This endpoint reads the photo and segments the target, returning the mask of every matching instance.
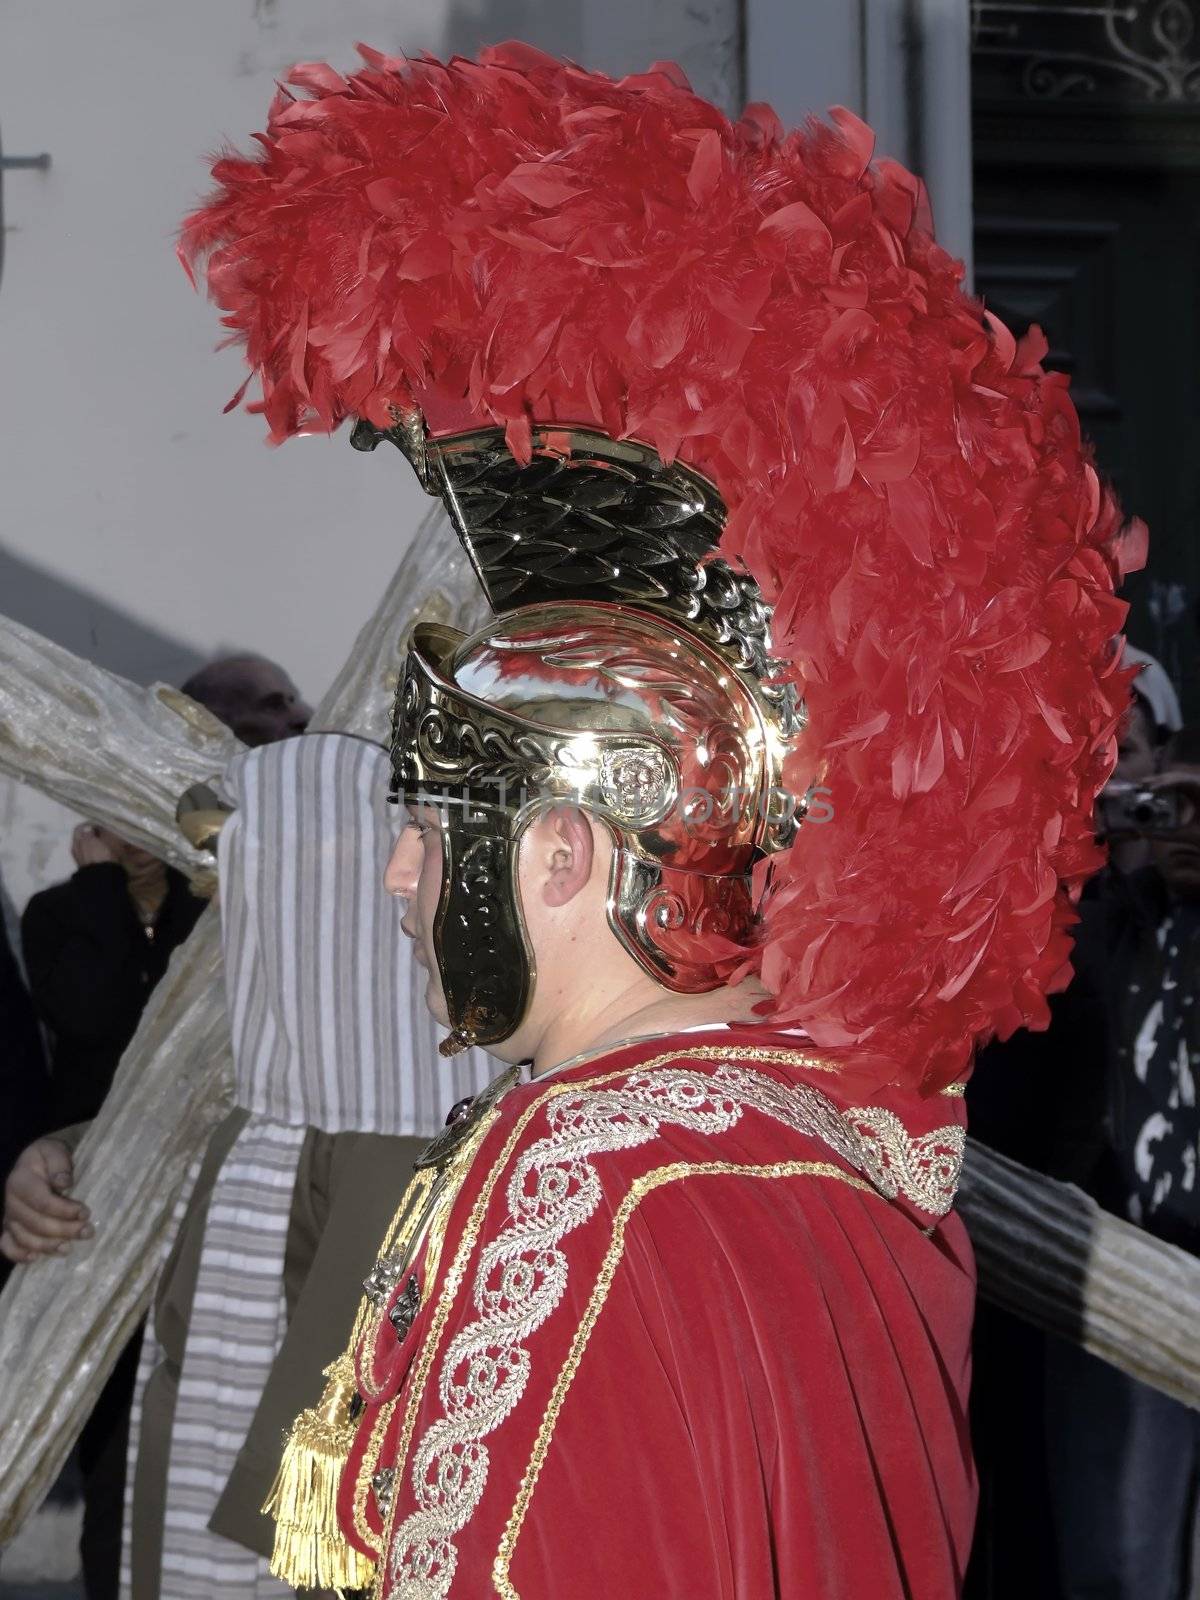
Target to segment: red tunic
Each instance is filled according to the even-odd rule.
[[[759,1029],[722,1030],[640,1042],[511,1090],[486,1117],[436,1245],[416,1259],[421,1308],[403,1339],[382,1313],[359,1348],[359,1388],[368,1399],[340,1494],[343,1524],[353,1543],[381,1562],[377,1600],[503,1597],[531,1600],[800,1600],[949,1600],[960,1593],[976,1499],[966,1417],[974,1275],[964,1229],[948,1211],[963,1147],[962,1097],[884,1094],[862,1107],[817,1056]]]

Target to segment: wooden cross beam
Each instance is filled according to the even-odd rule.
[[[93,818],[190,875],[202,868],[203,858],[187,843],[175,822],[175,804],[186,789],[221,772],[241,746],[233,734],[203,708],[177,690],[158,684],[147,689],[105,672],[7,618],[0,618],[0,771]]]
[[[1102,1209],[1078,1188],[1044,1177],[970,1139],[957,1205],[967,1224],[977,1259],[980,1293],[984,1298],[1039,1328],[1079,1344],[1102,1359],[1193,1408],[1200,1409],[1200,1347],[1194,1334],[1200,1320],[1200,1260]]]

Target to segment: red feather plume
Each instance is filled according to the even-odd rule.
[[[511,43],[469,61],[399,60],[362,49],[366,67],[348,77],[316,64],[296,67],[272,107],[259,153],[215,162],[216,193],[183,225],[182,257],[205,260],[209,290],[259,378],[272,440],[361,416],[389,427],[395,406],[417,402],[434,432],[500,423],[516,456],[528,457],[532,424],[589,423],[683,460],[715,482],[731,511],[722,550],[754,575],[775,607],[775,652],[792,663],[810,713],[792,791],[817,778],[832,790],[833,823],[803,827],[793,849],[758,869],[763,938],[751,961],[774,996],[773,1015],[879,1074],[936,1088],[964,1073],[974,1041],[1047,1020],[1045,995],[1067,982],[1073,900],[1102,858],[1092,836],[1093,797],[1110,772],[1129,690],[1115,638],[1126,611],[1113,589],[1144,557],[1144,528],[1123,532],[1116,503],[1098,481],[1062,376],[1042,371],[1045,341],[1036,329],[1020,340],[960,290],[961,267],[932,241],[922,184],[891,161],[871,165],[872,133],[848,111],[789,135],[763,106],[733,124],[666,65],[616,83]]]

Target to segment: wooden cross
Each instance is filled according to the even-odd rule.
[[[91,1211],[96,1238],[72,1244],[69,1253],[15,1269],[0,1299],[0,1544],[11,1538],[51,1485],[120,1352],[144,1313],[168,1239],[174,1206],[191,1165],[229,1104],[232,1078],[217,908],[212,904],[202,915],[188,941],[176,951],[119,1066],[112,1090],[77,1151],[75,1192]],[[144,689],[98,668],[9,620],[0,617],[0,769],[141,845],[195,878],[211,873],[211,859],[187,843],[175,820],[177,801],[189,787],[219,776],[241,746],[232,733],[179,691],[160,684]],[[476,581],[438,509],[424,520],[381,603],[358,637],[346,665],[318,707],[310,727],[386,738],[391,699],[412,624],[419,619],[474,627],[484,610]]]

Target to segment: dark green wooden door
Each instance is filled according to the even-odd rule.
[[[1182,692],[1187,717],[1200,718],[1200,412],[1200,22],[1195,3],[1161,0],[1139,5],[977,5],[974,67],[976,288],[1017,333],[1032,321],[1043,325],[1051,344],[1050,364],[1068,372],[1086,429],[1095,441],[1099,466],[1117,483],[1125,508],[1150,524],[1151,556],[1146,572],[1129,581],[1131,639],[1163,660]]]
[[[1196,0],[1088,0],[997,3],[974,0],[973,68],[976,290],[1016,333],[1038,322],[1050,340],[1049,364],[1067,373],[1101,470],[1114,480],[1128,513],[1143,516],[1152,532],[1148,568],[1128,582],[1130,638],[1162,660],[1182,694],[1185,717],[1200,721],[1200,330],[1200,8]],[[981,1306],[975,1349],[976,1377],[971,1419],[982,1487],[978,1532],[966,1589],[967,1600],[1062,1600],[1046,1445],[1045,1339],[998,1311]]]

